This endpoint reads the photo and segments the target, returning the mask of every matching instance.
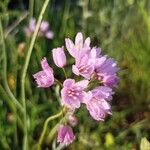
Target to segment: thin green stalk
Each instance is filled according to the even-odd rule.
[[[34,4],[34,0],[29,0],[29,4],[30,2],[29,6],[30,16],[29,15],[30,19],[33,17]]]
[[[4,34],[2,26],[2,23],[0,19],[0,32],[2,44],[3,55],[4,57],[3,66],[4,64],[3,69],[4,67],[3,74],[3,80],[5,89],[7,93],[12,100],[13,102],[20,111],[23,112],[23,108],[19,102],[17,100],[11,91],[8,85],[7,78],[7,58],[6,49],[5,45]]]
[[[45,0],[45,1],[42,7],[37,23],[35,30],[32,37],[31,42],[29,46],[29,47],[26,57],[25,62],[22,73],[21,80],[21,98],[24,110],[24,117],[23,115],[24,121],[24,135],[23,148],[24,150],[28,150],[28,134],[27,123],[26,108],[25,93],[25,79],[29,63],[31,55],[34,45],[36,38],[37,37],[41,22],[46,9],[50,0]]]
[[[13,103],[8,95],[4,89],[1,85],[0,83],[0,94],[3,101],[4,99],[7,105],[8,105],[10,109],[13,113],[14,115],[15,113],[15,107],[14,103]],[[16,115],[16,117],[18,124],[21,130],[22,128],[23,130],[23,125],[21,120],[19,116],[20,115]]]
[[[55,119],[63,115],[63,114],[65,110],[65,108],[63,108],[58,114],[48,117],[45,122],[44,125],[41,135],[38,142],[38,150],[41,150],[42,143],[45,135],[48,124],[50,121]]]
[[[63,71],[66,79],[67,79],[67,74],[64,68],[62,68]]]
[[[59,80],[55,78],[55,82],[59,84],[60,86],[64,86],[63,85]]]
[[[8,29],[7,28],[4,36],[6,39],[7,37],[19,24],[28,16],[28,12],[26,12],[16,20]]]

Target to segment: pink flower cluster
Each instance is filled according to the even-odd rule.
[[[46,21],[42,21],[40,27],[38,35],[40,37],[46,37],[48,39],[53,39],[54,35],[53,30],[52,32],[49,28],[49,23]],[[30,37],[33,33],[35,29],[36,25],[36,20],[37,19],[33,18],[29,21],[29,25],[28,26],[24,28],[24,33],[25,31],[26,36]]]
[[[90,39],[89,37],[83,40],[83,35],[79,31],[75,38],[75,44],[71,39],[67,38],[65,40],[66,48],[72,57],[74,58],[75,62],[72,66],[72,71],[75,75],[79,76],[79,81],[74,81],[76,79],[68,78],[63,82],[63,86],[61,90],[61,102],[62,106],[68,107],[68,111],[73,112],[69,115],[66,115],[68,122],[71,126],[75,126],[77,123],[77,119],[74,114],[77,109],[82,105],[80,104],[85,104],[86,108],[93,119],[99,121],[103,121],[108,114],[112,115],[110,103],[112,99],[112,95],[114,94],[113,89],[117,84],[119,79],[116,73],[120,70],[117,66],[117,62],[113,59],[101,54],[101,49],[97,47],[90,47]],[[41,61],[41,65],[43,70],[33,75],[36,81],[37,81],[38,87],[45,87],[43,88],[50,87],[54,82],[54,77],[52,68],[48,64],[46,58]],[[67,125],[61,124],[58,130],[58,134],[57,141],[62,144],[67,145],[71,143],[75,138],[72,129]],[[66,57],[64,50],[64,46],[62,47],[56,48],[52,50],[54,63],[60,68],[64,68],[67,62]]]

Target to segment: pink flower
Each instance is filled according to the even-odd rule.
[[[114,93],[110,87],[104,86],[99,86],[97,87],[92,90],[92,94],[99,99],[104,99],[109,101],[112,100],[112,96]]]
[[[81,103],[84,97],[84,93],[85,94],[84,90],[87,86],[89,81],[87,80],[83,80],[75,83],[75,80],[73,79],[66,79],[63,84],[63,89],[61,91],[61,96],[62,100],[61,98],[62,105],[65,105],[72,109],[77,108],[81,107],[80,106],[80,102]]]
[[[95,72],[98,80],[99,80],[106,85],[112,87],[116,85],[118,81],[118,78],[116,73],[120,70],[119,69],[117,66],[117,62],[113,60],[115,59],[110,58],[106,59],[102,59],[104,60],[100,62],[97,62],[97,65],[95,67]]]
[[[71,126],[73,126],[73,127],[77,125],[78,123],[77,117],[74,115],[69,115],[68,118],[68,120]]]
[[[46,21],[42,21],[40,27],[40,31],[43,32],[47,32],[49,28],[49,23]]]
[[[106,59],[102,64],[97,65],[96,70],[98,72],[105,74],[111,75],[117,72],[119,69],[117,66],[117,62],[113,59],[111,58]]]
[[[49,65],[46,58],[45,58],[41,60],[41,66],[43,70],[38,72],[39,73],[34,74],[33,76],[35,79],[38,85],[38,87],[42,87],[44,88],[49,87],[54,84],[54,79],[53,70]]]
[[[58,143],[63,144],[67,146],[68,145],[74,141],[75,137],[71,127],[70,127],[66,125],[60,125],[58,129],[57,142],[60,142]]]
[[[115,75],[107,75],[103,76],[103,77],[102,81],[104,85],[111,87],[116,87],[118,83],[119,79],[117,76],[117,74],[113,74]]]
[[[72,69],[73,73],[79,76],[80,75],[87,79],[90,79],[93,73],[94,69],[94,65],[90,60],[88,56],[89,55],[83,55],[85,56],[80,56],[76,57],[75,61],[75,65],[72,66]]]
[[[42,21],[40,27],[38,35],[39,37],[43,36],[42,37],[44,36],[48,38],[49,39],[53,39],[54,35],[54,33],[50,30],[49,29],[49,23],[46,21]],[[29,21],[29,26],[24,28],[24,31],[26,35],[30,37],[33,33],[35,29],[36,25],[36,20],[37,19],[33,18]]]
[[[84,104],[85,103],[88,110],[93,119],[100,121],[103,121],[107,114],[111,114],[111,108],[108,102],[107,101],[107,100],[111,100],[112,98],[112,94],[113,94],[112,90],[108,87],[102,86],[100,86],[96,88],[91,91],[88,92],[84,100]]]
[[[53,31],[47,31],[45,34],[46,38],[51,39],[55,38],[54,37],[54,35]]]
[[[92,97],[91,101],[86,105],[88,110],[89,110],[89,112],[93,119],[97,120],[98,121],[104,121],[104,119],[106,116],[106,114],[111,114],[111,109],[109,104],[103,99],[99,100],[93,97]]]
[[[29,22],[29,26],[24,28],[24,33],[25,31],[26,35],[30,37],[33,33],[35,29],[36,25],[36,21],[33,17]]]
[[[70,54],[71,55],[75,58],[76,56],[77,58],[78,53],[82,53],[82,55],[83,55],[89,51],[90,51],[90,40],[89,36],[88,39],[87,37],[84,43],[83,40],[83,36],[81,32],[78,32],[75,38],[75,43],[74,45],[73,41],[68,38],[65,39],[66,47],[68,51]]]
[[[66,56],[64,52],[64,47],[62,46],[63,47],[56,48],[52,50],[53,58],[55,65],[59,66],[57,67],[63,68],[66,64]]]

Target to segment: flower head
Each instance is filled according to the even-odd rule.
[[[78,57],[78,53],[82,53],[82,55],[83,55],[88,52],[90,51],[90,39],[89,37],[85,39],[87,40],[83,41],[83,36],[81,32],[78,32],[75,38],[75,43],[73,43],[73,41],[71,39],[67,38],[65,39],[66,47],[71,56],[75,57],[73,58]]]
[[[112,96],[114,93],[110,87],[104,86],[99,86],[97,87],[92,90],[92,95],[93,93],[94,97],[97,97],[97,99],[104,99],[108,101],[112,100]]]
[[[98,121],[103,121],[106,116],[106,114],[111,114],[111,109],[109,104],[103,99],[99,100],[93,97],[89,103],[87,103],[87,108],[89,112],[93,119],[97,120]]]
[[[44,87],[42,88],[51,87],[49,86],[53,85],[54,81],[53,69],[50,67],[48,63],[46,58],[45,58],[41,60],[41,66],[43,70],[38,72],[39,73],[34,74],[33,76],[35,79],[38,85],[38,87]]]
[[[47,32],[49,28],[49,23],[46,21],[42,21],[40,27],[40,31],[43,32]]]
[[[95,68],[95,72],[98,80],[103,81],[101,82],[105,84],[103,85],[107,85],[111,87],[115,86],[117,84],[118,80],[117,74],[116,74],[119,69],[117,66],[117,62],[115,61],[113,60],[115,59],[110,58],[106,59],[105,60],[100,62],[99,64],[98,62]]]
[[[49,23],[46,21],[42,21],[40,27],[38,35],[39,37],[43,36],[42,37],[44,36],[49,39],[53,39],[54,35],[54,34],[49,28]],[[30,37],[33,33],[36,27],[36,20],[37,19],[33,18],[29,21],[29,25],[26,27],[24,29],[25,34]]]
[[[62,105],[65,105],[69,107],[70,108],[75,109],[73,108],[78,108],[80,107],[80,103],[81,103],[84,97],[85,91],[84,93],[84,89],[87,87],[88,83],[88,80],[83,80],[75,83],[75,80],[73,79],[66,79],[63,84],[63,89],[61,91],[61,99]]]
[[[48,39],[53,39],[54,38],[54,34],[53,31],[49,31],[51,30],[47,31],[45,34],[45,37]]]
[[[33,33],[35,29],[36,25],[36,21],[33,17],[29,22],[28,28],[27,26],[26,28],[25,26],[24,31],[29,38]]]
[[[113,74],[115,75],[107,75],[103,76],[102,83],[103,81],[104,85],[111,87],[116,87],[118,83],[119,79],[120,78],[116,75],[118,74]]]
[[[85,98],[84,104],[85,103],[88,110],[93,119],[97,120],[98,121],[103,121],[107,114],[111,114],[111,108],[108,102],[106,101],[109,100],[113,97],[111,97],[113,93],[111,89],[107,87],[101,86],[103,87],[98,87],[94,89],[93,90],[88,92],[87,96]]]
[[[60,125],[58,129],[57,142],[58,142],[67,146],[68,145],[73,142],[73,141],[75,138],[74,134],[71,127],[70,127],[66,125]]]
[[[64,47],[62,46],[63,47],[56,48],[52,50],[53,58],[54,62],[58,67],[63,68],[66,64],[66,56],[64,52]]]
[[[80,56],[76,57],[75,61],[75,65],[72,66],[72,69],[73,73],[79,76],[80,75],[87,79],[90,79],[93,73],[94,69],[94,65],[90,60],[88,56],[89,55],[83,55],[85,56]]]

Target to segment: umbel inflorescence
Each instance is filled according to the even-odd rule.
[[[76,75],[82,77],[80,81],[76,81],[72,78],[68,78],[64,80],[60,94],[61,95],[60,99],[62,107],[66,107],[65,123],[60,125],[58,128],[57,141],[58,142],[65,145],[72,143],[75,138],[75,136],[71,127],[75,126],[77,123],[77,119],[75,115],[76,110],[80,108],[82,104],[84,104],[92,118],[97,121],[103,121],[108,114],[112,115],[110,103],[112,99],[112,95],[114,94],[113,89],[117,84],[119,79],[117,75],[118,70],[117,63],[113,58],[110,58],[106,55],[101,55],[101,49],[97,47],[90,47],[90,39],[89,37],[83,40],[83,35],[79,31],[75,38],[75,42],[68,38],[65,39],[65,44],[66,48],[69,53],[74,59],[74,63],[72,66],[72,72]],[[52,86],[55,81],[53,69],[49,65],[46,58],[43,58],[41,61],[42,70],[37,73],[33,75],[37,83],[38,87],[46,88]],[[55,65],[61,68],[64,68],[67,62],[66,60],[66,56],[64,51],[65,47],[64,46],[57,48],[52,50],[52,54]]]

